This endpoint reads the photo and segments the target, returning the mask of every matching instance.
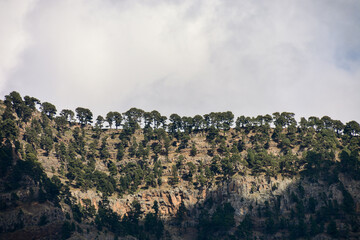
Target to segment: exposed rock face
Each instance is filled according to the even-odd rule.
[[[102,194],[100,193],[98,193],[92,190],[89,190],[85,192],[81,191],[77,189],[76,189],[72,191],[72,194],[82,206],[84,203],[82,202],[86,199],[88,199],[92,202],[90,203],[96,208],[94,209],[98,209],[99,200],[100,202],[101,200]]]
[[[178,209],[182,200],[187,208],[191,208],[197,204],[200,199],[205,199],[204,191],[197,190],[185,188],[181,186],[173,189],[169,189],[165,190],[161,189],[151,189],[140,191],[139,193],[131,195],[127,195],[122,198],[112,197],[108,198],[113,211],[114,211],[121,215],[126,214],[130,209],[131,203],[135,200],[139,201],[142,207],[142,211],[145,213],[151,211],[154,201],[158,201],[159,205],[159,212],[164,218],[168,218],[174,216]],[[72,192],[73,196],[83,205],[83,199],[90,199],[93,206],[97,209],[98,207],[99,201],[101,201],[101,197],[95,192],[91,190],[86,191],[88,192],[74,191]]]
[[[28,204],[23,204],[19,207],[12,209],[8,211],[4,211],[0,213],[0,228],[4,234],[0,235],[0,239],[33,239],[30,236],[41,234],[34,239],[40,239],[40,235],[51,236],[51,234],[46,234],[46,230],[37,231],[36,229],[43,225],[50,223],[53,225],[46,227],[48,228],[54,228],[58,230],[52,230],[54,233],[59,232],[61,226],[65,218],[62,209],[54,207],[51,203],[40,204],[36,202],[33,202]],[[17,230],[22,228],[21,232],[26,235],[22,238],[20,233],[16,234],[9,234],[13,231]],[[28,228],[30,233],[26,233]],[[25,225],[25,229],[22,229]],[[56,239],[55,237],[52,239]]]
[[[264,205],[266,201],[271,204],[275,202],[277,198],[281,196],[280,207],[280,214],[289,214],[292,205],[291,194],[294,193],[301,195],[298,190],[300,180],[297,178],[273,178],[262,176],[238,176],[228,181],[223,181],[219,184],[197,189],[188,186],[182,185],[170,189],[158,188],[142,190],[135,194],[129,195],[119,198],[115,196],[109,197],[109,202],[112,209],[119,214],[123,215],[130,211],[131,203],[136,199],[141,205],[141,210],[145,213],[153,211],[152,207],[155,200],[159,203],[159,211],[163,219],[170,219],[174,217],[179,208],[181,202],[184,202],[190,216],[196,217],[198,214],[198,207],[210,199],[214,202],[221,204],[227,202],[231,203],[235,210],[235,219],[239,223],[247,213],[256,217],[256,211],[252,210]],[[35,234],[41,218],[45,216],[48,223],[39,233],[36,239],[41,239],[41,235],[50,236],[44,233],[51,231],[59,232],[61,228],[61,224],[65,219],[63,211],[59,208],[55,208],[51,203],[40,204],[36,202],[28,202],[30,203],[14,209],[0,213],[0,228],[4,232],[9,233],[1,235],[2,239],[27,239],[19,237],[21,233],[26,235],[27,229],[33,228],[30,234]],[[326,203],[321,203],[321,194],[331,195],[333,200],[342,203],[343,197],[340,187],[341,183],[354,198],[356,206],[356,212],[360,213],[360,186],[358,182],[350,179],[343,175],[339,175],[340,182],[335,184],[330,185],[320,180],[311,182],[303,179],[301,183],[307,198],[312,197],[320,201],[319,208]],[[74,189],[71,194],[84,206],[84,199],[89,199],[94,207],[98,209],[99,203],[102,199],[102,194],[91,190],[84,192]],[[31,194],[29,189],[25,189],[16,193],[21,201],[25,201],[29,199]],[[11,202],[11,193],[5,193],[1,197]],[[25,224],[26,228],[19,231],[15,234],[10,232],[22,226]],[[188,226],[195,226],[194,218],[188,220]],[[52,239],[56,239],[56,234]]]
[[[236,121],[236,128],[231,128],[235,118],[231,112],[220,112],[191,117],[173,115],[169,119],[154,112],[147,112],[134,108],[121,115],[114,112],[105,118],[113,122],[111,115],[123,120],[122,129],[108,129],[101,126],[104,119],[99,117],[95,125],[84,124],[79,109],[76,110],[79,122],[72,121],[73,112],[68,110],[55,117],[42,106],[40,114],[31,98],[23,101],[17,92],[12,92],[0,106],[0,239],[57,239],[61,238],[84,239],[114,239],[117,235],[132,239],[129,235],[140,238],[189,239],[229,238],[242,239],[306,238],[327,239],[331,236],[347,239],[360,239],[360,185],[359,126],[355,121],[344,125],[325,116],[321,118],[311,117],[298,125],[292,113],[286,112],[263,116],[251,117],[240,116]],[[146,214],[158,210],[159,215]],[[247,228],[252,235],[245,237]],[[156,200],[159,208],[153,207]]]
[[[109,201],[111,208],[121,216],[130,211],[132,200],[137,200],[141,206],[141,210],[145,213],[153,211],[152,207],[155,200],[159,203],[159,211],[163,219],[170,219],[174,217],[182,201],[186,207],[190,215],[194,217],[198,216],[198,207],[202,205],[209,199],[215,203],[220,204],[228,202],[235,208],[235,221],[240,222],[247,213],[256,217],[256,211],[250,209],[256,209],[268,202],[271,206],[280,198],[279,209],[281,214],[289,214],[292,206],[292,194],[294,193],[301,198],[301,193],[299,193],[299,185],[300,179],[296,178],[285,178],[281,177],[277,179],[272,177],[258,176],[238,176],[228,181],[224,181],[220,184],[197,189],[181,185],[170,189],[149,189],[140,191],[135,194],[125,196],[121,198],[115,197],[110,197]],[[356,211],[360,212],[360,204],[359,200],[360,192],[360,184],[356,181],[351,180],[342,175],[339,183],[329,185],[320,180],[313,182],[302,179],[301,184],[307,199],[311,197],[319,201],[318,209],[327,204],[321,201],[321,194],[331,195],[333,199],[342,204],[343,196],[339,186],[343,184],[354,198],[356,206]],[[86,192],[73,191],[73,196],[83,205],[83,199],[90,199],[94,207],[98,209],[98,204],[102,197],[95,192],[90,190]]]

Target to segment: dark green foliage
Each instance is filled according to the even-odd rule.
[[[202,211],[200,214],[198,221],[198,225],[197,227],[199,232],[198,235],[198,239],[211,239],[212,231],[213,233],[211,218],[209,217],[211,217],[207,210],[202,210]]]
[[[299,221],[289,225],[290,237],[291,239],[302,238],[300,237],[305,237],[307,232],[307,225],[305,225],[305,223],[303,219],[300,219]]]
[[[124,151],[125,151],[124,146],[122,143],[120,143],[118,148],[117,151],[116,159],[119,161],[122,160],[125,154]]]
[[[346,124],[344,130],[344,134],[347,134],[351,136],[355,136],[360,134],[360,127],[359,123],[358,123],[355,121],[351,121],[347,123]]]
[[[71,237],[73,231],[74,232],[75,230],[74,225],[72,225],[69,221],[65,221],[62,226],[61,231],[61,238],[63,239],[67,239]]]
[[[139,221],[142,214],[141,207],[137,201],[133,201],[131,204],[131,208],[127,215],[124,215],[122,219],[119,215],[111,210],[106,201],[104,201],[99,203],[99,209],[97,214],[95,218],[95,223],[99,231],[104,229],[102,228],[105,227],[118,236],[122,236],[131,235],[138,238],[144,238],[144,230],[149,234],[154,235],[159,239],[163,233],[163,224],[158,215],[157,211],[155,209],[155,213],[148,213],[145,217],[144,229],[141,225]],[[156,209],[155,202],[153,208]]]
[[[178,147],[177,151],[179,151],[183,149],[186,149],[188,147],[188,143],[190,139],[190,136],[188,134],[184,133],[179,133],[178,136],[179,141],[180,139],[180,143]]]
[[[214,225],[215,231],[219,230],[223,231],[227,231],[228,230],[235,225],[234,214],[235,210],[234,209],[231,205],[230,203],[226,203],[222,206],[217,208],[213,215],[212,216],[212,221]]]
[[[241,152],[245,150],[245,143],[241,140],[238,141],[236,146],[239,152]]]
[[[176,166],[177,165],[173,165],[172,167],[171,176],[169,179],[170,182],[168,182],[172,185],[174,185],[178,184],[179,180],[178,174],[178,170]]]
[[[196,156],[197,152],[197,148],[196,148],[195,144],[193,144],[191,149],[190,154],[192,156]]]
[[[321,231],[320,227],[313,217],[311,217],[310,220],[310,227],[309,232],[310,236],[314,236],[322,232],[322,229]]]
[[[122,115],[124,115],[124,119],[125,121],[123,125],[125,130],[126,129],[130,133],[132,134],[135,133],[136,129],[139,129],[140,127],[141,120],[143,116],[144,112],[143,110],[135,108],[131,108]]]
[[[57,111],[56,107],[52,104],[48,102],[43,102],[41,106],[42,112],[46,115],[51,119],[53,118]]]
[[[208,131],[206,137],[206,139],[209,143],[210,142],[216,138],[219,137],[219,130],[214,127],[211,127]]]
[[[11,166],[13,160],[12,155],[12,147],[9,143],[0,146],[0,177],[3,177],[7,171],[8,167]]]
[[[355,210],[355,203],[353,198],[349,192],[343,187],[342,188],[343,199],[343,203],[342,205],[345,212],[349,214],[353,214]]]
[[[69,156],[70,158],[74,158],[75,156],[75,152],[81,155],[81,156],[85,156],[86,155],[85,146],[86,143],[85,142],[84,133],[82,132],[81,131],[79,127],[76,127],[73,132],[74,141],[70,142],[72,143],[68,145]]]
[[[247,214],[243,220],[237,227],[235,234],[235,236],[241,239],[248,239],[252,236],[253,226],[252,220],[250,215]]]
[[[128,163],[120,169],[120,172],[122,176],[120,178],[120,185],[123,192],[128,191],[132,192],[136,191],[136,190],[143,180],[146,173],[141,167],[140,165],[133,163]]]
[[[39,226],[43,226],[47,224],[49,222],[46,215],[43,214],[40,218],[39,222],[38,223]]]
[[[84,199],[82,200],[84,204],[82,211],[82,215],[83,213],[84,218],[90,217],[90,218],[94,216],[95,216],[96,212],[96,211],[95,207],[91,204],[91,200],[89,199]]]
[[[72,110],[67,109],[63,109],[60,114],[60,116],[63,116],[68,122],[72,122],[75,114],[74,113]]]
[[[110,195],[115,191],[116,187],[116,183],[114,179],[110,176],[108,176],[104,173],[96,170],[93,175],[93,181],[97,189],[102,192],[106,195]]]
[[[76,113],[76,117],[78,118],[80,124],[85,125],[89,123],[92,123],[93,114],[92,113],[89,109],[80,107],[79,107],[75,109]]]
[[[266,219],[265,224],[265,231],[269,234],[273,234],[277,231],[278,227],[275,224],[275,222],[272,216],[270,216]]]
[[[164,225],[162,221],[159,217],[159,208],[158,203],[155,199],[153,206],[154,213],[149,212],[149,213],[146,214],[144,222],[144,227],[147,232],[153,235],[158,239],[160,239],[163,234],[164,229]]]
[[[95,125],[101,129],[103,128],[103,124],[105,120],[100,114],[96,119],[96,121]]]
[[[33,146],[37,146],[39,144],[38,133],[35,128],[31,127],[29,127],[25,129],[24,138],[24,140],[31,144]]]
[[[317,205],[317,201],[312,197],[310,197],[308,201],[308,211],[311,213],[315,213],[315,210]]]
[[[154,165],[153,170],[155,177],[160,178],[161,178],[162,174],[162,164],[160,160],[159,160],[155,162]]]
[[[264,150],[266,149],[258,149],[256,153],[254,150],[248,150],[247,162],[249,166],[252,170],[254,174],[257,174],[261,172],[266,172],[270,175],[274,175],[277,170],[278,172],[279,163],[275,158],[273,155],[269,154]]]
[[[188,170],[188,173],[183,175],[182,179],[183,177],[183,179],[191,182],[193,179],[193,177],[196,172],[196,165],[194,163],[190,162],[189,161],[186,165]]]
[[[131,203],[131,208],[127,216],[124,217],[123,222],[125,225],[127,230],[130,235],[138,235],[140,230],[139,223],[140,216],[142,215],[141,206],[139,202],[135,200]]]
[[[153,152],[156,156],[159,154],[160,154],[162,146],[161,147],[161,143],[157,142],[155,142],[151,144],[151,148]]]
[[[221,169],[223,174],[225,178],[231,177],[234,173],[234,168],[233,164],[229,158],[225,158],[221,160]]]
[[[100,158],[103,159],[108,159],[110,157],[110,153],[108,152],[107,143],[107,137],[105,137],[102,139],[102,143],[100,149]]]
[[[7,138],[11,140],[15,140],[18,136],[19,134],[19,130],[17,126],[16,125],[15,121],[11,119],[5,119],[4,121],[0,122],[1,133],[1,137]]]
[[[44,203],[47,199],[46,200],[46,195],[44,191],[41,189],[39,189],[38,195],[38,199],[39,203]]]
[[[110,161],[108,165],[108,167],[110,174],[111,175],[113,176],[117,174],[118,171],[116,166],[114,162]]]
[[[198,226],[199,232],[198,239],[215,239],[222,238],[222,235],[215,237],[217,234],[226,232],[235,225],[234,214],[235,210],[230,203],[226,203],[223,205],[217,207],[215,212],[210,216],[206,210],[201,213],[198,220],[199,224]],[[244,223],[252,226],[251,221]]]
[[[67,121],[66,117],[64,116],[57,116],[55,119],[56,126],[57,130],[61,132],[62,134],[66,128],[67,129],[68,122]]]
[[[359,152],[355,150],[356,151],[350,151],[346,149],[339,154],[339,158],[341,159],[341,171],[347,174],[350,174],[356,179],[360,178],[358,177],[360,172],[360,161]]]
[[[326,232],[333,237],[336,238],[338,237],[338,232],[337,225],[335,221],[331,221],[328,225],[327,227],[327,231]]]
[[[156,187],[156,181],[155,176],[152,172],[148,172],[150,173],[145,174],[144,181],[145,181],[146,187]]]
[[[15,111],[19,118],[21,118],[23,112],[22,112],[24,104],[24,103],[19,93],[15,91],[14,91],[10,93],[10,94],[6,96],[6,100],[8,100],[11,104],[12,102],[12,107]]]
[[[187,210],[183,201],[181,201],[179,208],[176,214],[176,219],[179,224],[183,221],[184,221],[185,218],[187,214]]]
[[[221,171],[219,162],[220,160],[219,156],[214,156],[211,162],[210,169],[213,175],[219,174]]]
[[[49,154],[53,147],[53,140],[51,136],[47,135],[43,135],[41,138],[40,143],[41,148],[45,150],[46,154],[46,155],[50,155]]]
[[[309,170],[316,169],[320,167],[320,164],[322,159],[322,155],[319,153],[312,151],[308,151],[306,155],[307,169]]]
[[[106,116],[106,120],[108,123],[110,128],[111,128],[113,123],[115,123],[116,130],[119,126],[120,126],[123,119],[122,115],[118,112],[109,112],[109,114],[108,112]]]
[[[28,96],[26,96],[25,95],[24,100],[25,105],[29,107],[30,109],[34,111],[36,108],[36,104],[40,104],[40,101],[36,98]]]
[[[95,127],[85,124],[93,122],[90,109],[76,108],[76,115],[83,128],[73,123],[74,112],[65,109],[55,118],[56,106],[46,102],[41,105],[42,115],[37,114],[36,105],[41,101],[27,96],[23,100],[16,91],[5,97],[0,125],[0,166],[1,188],[12,194],[9,202],[0,201],[0,210],[17,207],[22,203],[15,191],[34,182],[30,199],[48,204],[61,202],[70,206],[73,213],[66,219],[87,224],[95,219],[95,224],[99,230],[114,232],[115,237],[129,235],[139,239],[159,239],[167,237],[158,209],[164,204],[155,202],[153,208],[143,219],[140,202],[133,201],[130,212],[121,217],[111,210],[107,197],[135,193],[142,189],[159,187],[165,178],[172,187],[182,183],[213,196],[212,190],[222,185],[231,184],[233,180],[251,174],[256,180],[250,186],[250,194],[258,194],[265,190],[274,193],[265,203],[252,203],[243,221],[236,227],[234,219],[234,210],[227,200],[233,193],[230,187],[223,195],[191,207],[187,210],[183,201],[177,213],[168,223],[178,228],[180,235],[198,219],[198,239],[253,239],[254,231],[262,239],[280,239],[313,238],[322,232],[334,238],[349,238],[359,231],[359,220],[356,214],[356,201],[353,188],[342,186],[349,181],[360,180],[360,137],[359,123],[352,121],[344,124],[327,116],[303,118],[297,124],[293,113],[285,112],[253,117],[240,116],[236,120],[236,132],[232,127],[234,116],[231,112],[217,112],[191,117],[172,114],[167,125],[166,118],[156,111],[148,112],[133,107],[124,113],[109,112],[105,118],[98,116]],[[101,193],[103,200],[97,212],[89,199],[83,199],[83,207],[71,198],[70,190],[75,188],[82,190],[95,189]],[[38,148],[44,149],[49,158],[53,157],[53,149],[59,161],[59,168],[53,167],[51,180],[47,178],[37,158],[45,159]],[[82,234],[82,227],[66,221],[62,230],[64,239],[69,237],[75,229]],[[282,193],[277,181],[285,177],[295,179],[299,182]],[[317,195],[309,188],[312,184],[316,186],[323,185],[329,190]],[[268,189],[259,186],[256,181],[266,179],[269,185]],[[42,226],[48,223],[47,215],[43,215],[37,224]],[[111,127],[123,129],[119,130],[102,129],[105,119]],[[20,217],[15,229],[23,227]],[[212,160],[205,158],[202,153],[207,151]],[[201,142],[200,138],[206,138],[206,144]],[[245,209],[248,202],[243,200]],[[340,197],[336,190],[341,192]]]
[[[25,161],[21,160],[18,160],[16,165],[12,169],[9,174],[7,178],[7,186],[6,184],[8,190],[14,190],[20,188],[24,184],[23,180],[30,178],[38,184],[39,184],[38,199],[37,199],[41,204],[48,200],[54,202],[56,205],[58,201],[59,189],[61,186],[55,184],[47,177],[37,160],[35,155],[31,153],[28,153]]]
[[[83,214],[81,208],[81,206],[77,204],[72,204],[71,207],[73,218],[73,219],[79,223],[83,222],[82,221]]]

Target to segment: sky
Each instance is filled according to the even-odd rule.
[[[133,106],[148,111],[157,110],[164,115],[176,114],[189,116],[221,111],[231,111],[236,115],[256,116],[286,111],[295,113],[297,118],[313,116],[326,116],[346,122],[353,120],[360,121],[360,0],[236,0],[48,0],[0,0],[0,92],[1,98],[12,91],[17,91],[23,96],[27,95],[55,104],[59,110],[85,107],[91,109],[95,116],[112,111],[125,112]]]

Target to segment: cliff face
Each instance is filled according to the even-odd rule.
[[[0,235],[2,239],[59,239],[61,235],[60,236],[61,227],[65,218],[63,212],[60,208],[56,208],[51,204],[40,204],[36,202],[26,204],[20,204],[14,209],[0,213],[0,227],[3,233]]]
[[[52,202],[43,199],[43,191],[41,185],[28,175],[22,176],[22,174],[16,171],[16,165],[8,174],[5,178],[1,180],[0,184],[3,190],[0,194],[1,211],[0,212],[0,239],[59,239],[62,225],[65,219],[64,213],[62,209]],[[15,158],[13,160],[23,161]],[[26,171],[26,169],[22,169],[22,171]],[[17,185],[15,187],[11,185]]]
[[[329,202],[335,202],[340,205],[344,203],[344,199],[343,190],[348,191],[354,199],[355,209],[355,214],[360,214],[360,182],[352,179],[341,173],[337,182],[330,183],[325,179],[315,179],[297,177],[287,178],[280,176],[276,178],[263,176],[237,176],[231,179],[223,181],[219,184],[198,189],[191,188],[180,184],[176,187],[165,189],[152,189],[142,190],[135,194],[126,195],[120,198],[116,197],[109,198],[110,206],[112,210],[120,215],[126,215],[131,209],[131,203],[135,200],[139,202],[142,210],[145,214],[153,211],[152,206],[154,201],[159,202],[159,213],[165,221],[172,221],[179,209],[181,202],[183,202],[188,211],[186,221],[182,224],[188,229],[192,229],[196,232],[200,211],[210,200],[213,204],[209,208],[210,213],[214,213],[216,207],[225,203],[230,203],[235,211],[234,216],[237,226],[248,215],[252,217],[254,224],[254,236],[264,236],[260,233],[266,228],[266,216],[259,214],[267,206],[271,208],[278,208],[278,214],[282,216],[289,216],[300,209],[297,209],[299,200],[293,200],[294,196],[301,199],[300,200],[307,209],[309,204],[309,199],[314,199],[318,203],[314,207],[314,212],[329,208]],[[73,191],[73,196],[83,205],[82,199],[90,199],[96,209],[101,198],[94,191],[89,190],[85,192],[79,191]],[[179,235],[176,231],[172,233],[174,237],[194,239],[194,235]],[[346,230],[347,225],[341,223],[337,226],[339,231]],[[311,212],[305,208],[305,219],[311,219]],[[325,239],[329,236],[323,235],[320,239]],[[360,235],[356,234],[350,237],[355,238]]]
[[[240,124],[235,128],[226,127],[224,117],[204,123],[201,128],[187,119],[182,119],[182,125],[177,126],[173,117],[168,127],[153,126],[148,120],[143,126],[124,113],[124,123],[121,129],[109,129],[69,121],[62,116],[55,117],[33,110],[30,118],[25,121],[14,111],[9,114],[9,106],[0,108],[3,118],[0,122],[0,136],[2,140],[0,148],[0,210],[0,239],[67,239],[112,239],[116,237],[142,239],[252,239],[256,238],[271,239],[295,239],[300,238],[329,239],[334,238],[357,239],[360,232],[360,159],[359,155],[360,141],[358,134],[335,131],[333,127],[306,125],[278,124],[273,128],[261,121],[250,125]]]
[[[195,210],[207,200],[211,199],[215,202],[220,204],[226,202],[230,202],[235,209],[238,220],[242,219],[245,214],[249,212],[248,208],[252,204],[264,204],[265,201],[272,201],[278,196],[285,196],[298,181],[294,178],[292,179],[288,178],[278,179],[273,178],[246,176],[239,176],[231,180],[225,181],[220,184],[199,189],[191,188],[189,186],[180,184],[172,188],[163,188],[142,190],[135,194],[131,194],[120,197],[113,197],[109,198],[110,205],[113,211],[123,215],[130,211],[131,203],[136,199],[141,205],[143,213],[151,212],[154,200],[159,203],[159,211],[162,217],[172,219],[175,215],[182,201],[189,210]],[[98,203],[103,199],[95,191],[91,190],[86,191],[74,190],[71,194],[83,205],[83,199],[90,199],[95,208],[98,209]],[[319,191],[320,186],[314,187],[314,191]]]
[[[196,220],[200,213],[199,209],[210,199],[215,206],[208,208],[214,213],[216,206],[229,202],[235,210],[235,219],[238,225],[247,214],[251,215],[258,226],[258,231],[264,228],[265,218],[258,216],[259,210],[263,209],[267,201],[272,207],[279,201],[279,214],[285,216],[290,215],[296,204],[292,199],[292,193],[299,194],[299,183],[303,188],[302,197],[305,203],[308,199],[313,198],[319,203],[316,207],[317,211],[328,204],[324,199],[330,199],[339,203],[343,203],[343,194],[339,185],[346,186],[346,190],[354,197],[356,208],[356,214],[360,214],[360,183],[341,174],[337,183],[329,184],[323,180],[310,181],[306,179],[295,178],[272,178],[261,176],[257,177],[251,176],[238,176],[220,184],[200,189],[189,188],[180,184],[174,188],[162,189],[148,189],[121,197],[113,197],[109,198],[111,209],[120,215],[128,213],[131,209],[131,203],[136,199],[141,205],[141,209],[144,213],[153,212],[152,206],[154,201],[159,202],[159,213],[165,221],[174,218],[182,201],[189,212],[184,224],[188,229],[193,228],[198,224]],[[28,189],[16,191],[18,197],[16,201],[20,204],[11,210],[1,212],[0,216],[1,230],[8,233],[2,235],[2,239],[58,239],[62,224],[65,219],[63,209],[54,207],[50,202],[41,204],[31,200],[30,194],[35,200],[38,193],[31,193]],[[73,189],[72,194],[80,204],[84,206],[84,199],[90,199],[93,206],[97,209],[102,196],[92,190],[83,191]],[[15,202],[11,198],[11,193],[0,195],[6,202]],[[181,235],[180,238],[194,239],[194,236]],[[41,218],[45,218],[44,225],[40,227]],[[173,232],[173,237],[177,237],[177,232]],[[338,229],[345,228],[341,224]]]

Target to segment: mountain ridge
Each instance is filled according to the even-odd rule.
[[[19,93],[11,92],[1,104],[1,164],[2,168],[1,183],[0,239],[19,239],[23,236],[32,236],[36,239],[81,238],[100,239],[127,238],[131,236],[138,239],[274,239],[303,238],[326,239],[356,239],[359,235],[360,191],[359,125],[355,120],[344,124],[327,116],[302,118],[298,124],[293,113],[284,112],[250,118],[242,115],[236,119],[230,111],[185,117],[173,113],[168,119],[156,111],[148,112],[133,107],[125,113],[109,112],[106,117],[98,116],[94,125],[89,124],[93,119],[91,111],[80,107],[76,109],[77,123],[74,118],[75,113],[67,109],[61,111],[59,116],[54,105],[29,96],[21,97]],[[28,212],[35,206],[40,206],[37,214]],[[110,129],[103,128],[106,120]],[[46,234],[46,226],[53,230]]]

